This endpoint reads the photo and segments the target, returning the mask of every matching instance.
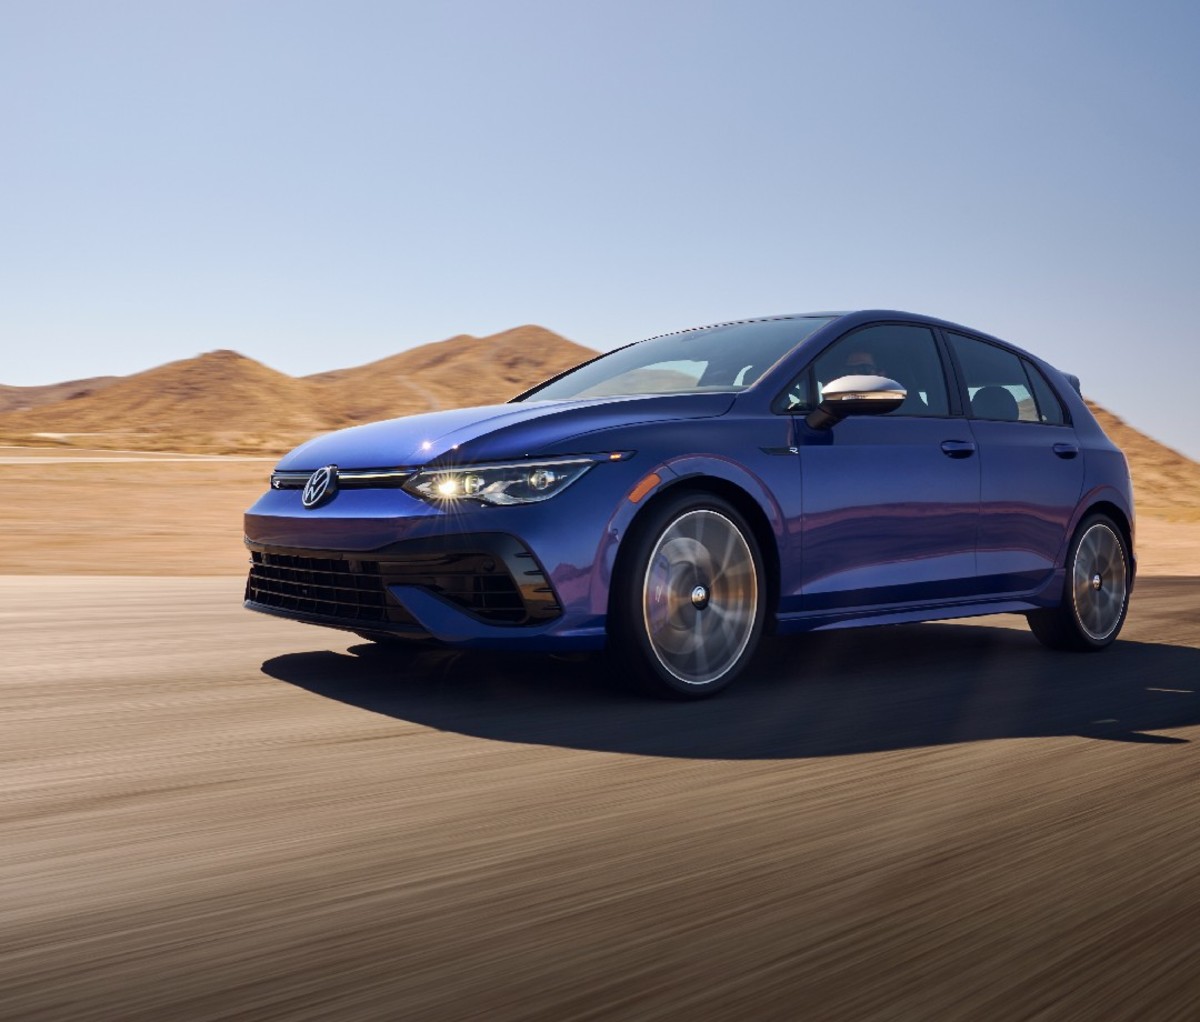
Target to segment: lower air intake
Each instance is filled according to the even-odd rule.
[[[386,589],[392,585],[415,586],[436,594],[485,622],[517,626],[544,622],[558,616],[561,610],[545,575],[531,553],[510,536],[489,537],[488,550],[454,548],[464,540],[428,542],[412,541],[370,554],[371,560],[342,555],[254,549],[245,600],[281,611],[336,619],[350,625],[375,622],[412,625],[416,623]]]

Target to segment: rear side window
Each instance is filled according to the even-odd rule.
[[[976,418],[1003,421],[1041,422],[1042,419],[1021,359],[1013,353],[990,344],[949,331],[947,336],[957,358],[968,392],[970,412]]]
[[[1063,425],[1066,420],[1061,402],[1044,376],[1036,366],[1026,360],[1022,360],[1032,387],[1039,413],[1041,422],[1052,425]]]

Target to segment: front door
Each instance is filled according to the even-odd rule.
[[[805,613],[951,600],[977,592],[975,559],[980,487],[980,462],[967,421],[952,413],[942,360],[932,330],[913,324],[878,325],[862,328],[836,341],[813,364],[816,404],[825,385],[842,375],[883,375],[904,384],[909,396],[901,407],[888,415],[849,417],[828,430],[814,431],[797,422],[796,443],[802,476],[802,608]]]

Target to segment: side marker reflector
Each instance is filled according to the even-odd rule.
[[[661,477],[655,473],[651,473],[640,481],[629,494],[629,501],[636,504],[661,482]]]

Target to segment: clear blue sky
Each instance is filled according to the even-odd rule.
[[[405,2],[0,0],[0,383],[31,384],[137,369],[227,346],[295,375],[356,364],[460,332],[483,334],[534,321],[598,349],[678,327],[749,315],[831,308],[890,307],[932,313],[999,334],[1082,376],[1087,393],[1158,438],[1200,458],[1200,162],[1200,5],[1193,3],[752,2]]]

